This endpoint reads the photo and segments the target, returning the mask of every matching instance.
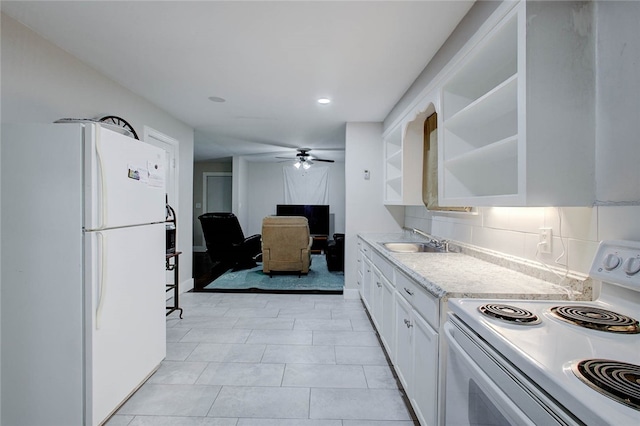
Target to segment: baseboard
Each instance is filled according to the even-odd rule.
[[[195,279],[191,278],[189,279],[184,281],[180,283],[179,287],[180,291],[180,293],[184,293],[189,291],[193,289],[194,287],[194,280]]]
[[[360,299],[360,293],[358,289],[345,289],[347,288],[343,289],[343,295],[344,299]]]

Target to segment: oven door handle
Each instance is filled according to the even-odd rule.
[[[493,402],[506,417],[511,420],[512,424],[531,426],[535,426],[535,423],[530,420],[520,409],[493,381],[476,363],[456,340],[455,331],[463,332],[449,322],[446,322],[444,326],[445,333],[449,346],[449,350],[453,350],[458,356],[462,357],[464,361],[474,374],[480,381],[478,384],[488,395]]]

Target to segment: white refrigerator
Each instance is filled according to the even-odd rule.
[[[155,371],[165,356],[165,213],[164,150],[94,124],[74,124],[2,125],[0,230],[1,242],[1,424],[14,426],[97,425],[103,422]]]

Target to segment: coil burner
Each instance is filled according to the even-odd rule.
[[[504,304],[489,303],[479,307],[479,311],[485,315],[510,323],[524,325],[532,325],[540,323],[538,316],[527,310]]]
[[[640,411],[640,366],[621,362],[603,359],[590,359],[573,363],[572,368],[575,375],[583,382],[598,392],[632,408]]]
[[[633,318],[607,310],[589,306],[557,306],[550,309],[551,313],[562,320],[582,327],[602,331],[615,333],[634,334],[640,333],[640,326],[637,320]]]

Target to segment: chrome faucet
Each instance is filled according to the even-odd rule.
[[[431,240],[431,236],[418,229],[414,228],[413,228],[410,230],[414,233],[416,233],[426,238]]]
[[[437,248],[441,249],[445,252],[449,252],[449,241],[445,239],[443,239],[439,240],[428,234],[418,229],[414,228],[411,229],[412,232],[420,235],[428,239],[429,244],[430,244]]]

